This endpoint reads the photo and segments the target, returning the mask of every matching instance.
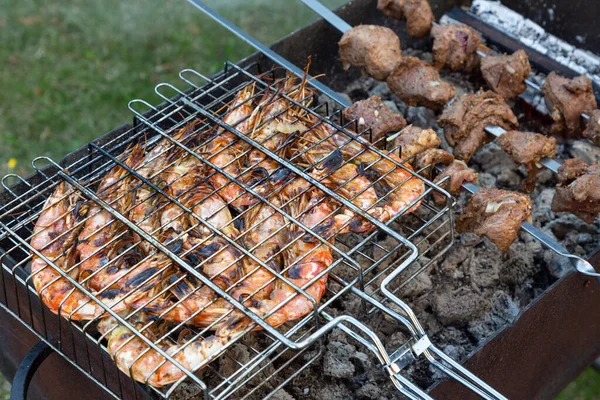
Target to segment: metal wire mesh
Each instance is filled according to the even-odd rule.
[[[332,103],[278,69],[262,73],[257,63],[244,68],[229,64],[212,80],[190,69],[179,74],[186,86],[184,91],[163,83],[155,90],[166,102],[156,107],[137,99],[129,105],[136,116],[133,128],[123,128],[94,142],[59,164],[42,157],[32,163],[37,172],[26,180],[13,175],[4,178],[0,212],[0,259],[3,266],[1,303],[35,333],[50,342],[61,354],[116,397],[136,396],[141,385],[119,373],[109,355],[125,354],[134,344],[142,348],[127,364],[125,371],[158,397],[168,397],[185,382],[191,382],[209,398],[250,396],[276,390],[319,357],[318,342],[336,313],[329,308],[348,296],[358,296],[367,311],[386,310],[379,283],[392,272],[398,274],[393,290],[400,293],[403,287],[447,250],[453,241],[451,197],[420,175],[430,167],[414,172],[392,153],[363,145],[371,131],[359,131],[357,121],[345,121]],[[373,209],[385,204],[386,172],[356,192],[349,189],[357,177],[371,176],[384,161],[407,176],[397,187],[417,178],[425,190],[383,223],[357,204],[359,197],[372,192],[379,194]],[[51,236],[45,248],[32,246],[32,239],[44,234],[33,230],[47,199],[60,187],[67,188],[61,202],[75,192],[78,199],[68,211],[76,219],[67,231]],[[76,247],[89,245],[91,250],[63,269],[68,252],[62,251],[49,258],[47,248],[56,247],[76,232]],[[272,286],[289,295],[263,312],[258,296]],[[297,276],[313,254],[332,257],[312,274]],[[54,275],[41,286],[34,285],[44,272],[31,273],[31,262],[41,258]],[[358,172],[341,180],[324,173],[327,163],[335,163],[334,172],[351,163]],[[37,292],[51,294],[61,284],[69,290],[51,296],[61,319],[42,305]],[[360,148],[340,163],[336,151],[320,151],[335,136],[340,150]],[[88,304],[111,316],[109,327],[98,329],[99,313],[82,318]],[[181,373],[159,388],[157,373],[171,364]],[[196,345],[206,350],[201,359],[188,366],[184,355]],[[279,123],[278,131],[289,129],[289,137],[281,141],[266,128]],[[141,164],[131,161],[137,145],[143,145],[145,155]],[[434,190],[446,197],[446,204],[439,208],[431,199]],[[333,227],[326,223],[343,214],[352,216]],[[248,283],[258,272],[268,276],[257,285]],[[366,233],[344,233],[358,224]],[[324,295],[313,289],[329,280]],[[285,193],[292,184],[299,183],[297,192]],[[320,132],[314,141],[302,141],[315,132]],[[323,213],[314,224],[310,217],[319,211]],[[71,304],[78,293],[87,300]],[[205,210],[218,197],[220,206]],[[294,205],[302,200],[308,203],[302,209]],[[203,348],[212,339],[217,348]],[[217,335],[223,328],[228,334],[226,338]],[[305,311],[293,312],[299,303]],[[237,95],[247,89],[246,99]],[[115,337],[120,328],[127,334]],[[79,233],[90,227],[88,236]],[[219,220],[225,210],[230,216]],[[281,316],[284,323],[272,323]]]

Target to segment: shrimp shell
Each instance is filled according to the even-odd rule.
[[[81,275],[79,279],[86,286],[95,290],[102,290],[110,281],[114,280],[111,275],[112,268],[104,268],[111,260],[109,256],[111,249],[118,241],[112,240],[123,228],[122,224],[116,221],[110,213],[98,204],[94,204],[90,209],[88,218],[78,238],[77,252],[82,261],[80,267]],[[122,213],[131,207],[133,199],[133,194],[130,189],[133,177],[125,168],[117,165],[103,178],[98,189],[98,197],[107,202],[117,211]],[[131,168],[139,164],[143,157],[143,147],[138,144],[131,151],[124,164]]]
[[[146,383],[158,388],[174,383],[185,376],[185,372],[148,345],[145,341],[120,324],[110,320],[103,323],[102,330],[108,341],[107,348],[110,355],[114,360],[118,368],[124,373],[139,382]],[[222,352],[227,344],[238,336],[241,331],[232,331],[230,336],[213,335],[206,338],[196,338],[184,344],[176,343],[169,339],[156,340],[157,334],[151,328],[147,326],[141,329],[142,334],[152,341],[166,353],[179,363],[182,367],[191,372],[196,371],[200,366],[209,362]],[[144,325],[147,320],[141,317],[136,326]]]
[[[210,140],[204,147],[203,152],[210,155],[209,161],[230,175],[237,178],[241,173],[244,160],[239,156],[247,150],[248,145],[233,133],[226,130],[220,129],[215,137]],[[256,116],[251,101],[255,87],[252,83],[240,91],[232,103],[228,112],[222,120],[242,133],[247,133],[251,131],[254,125]],[[239,207],[251,204],[252,196],[241,187],[222,174],[215,172],[208,178],[213,186],[224,199],[235,207]]]
[[[285,221],[284,216],[268,204],[262,203],[245,212],[243,220],[246,230],[243,235],[243,242],[246,248],[250,250],[255,257],[267,264],[275,271],[279,271],[283,261],[281,251],[285,243],[285,237],[284,233]],[[253,300],[265,298],[270,292],[272,288],[272,283],[268,283],[273,279],[273,274],[265,268],[261,266],[248,256],[243,263],[243,280],[232,290],[232,296],[236,298],[243,298],[252,295]],[[271,203],[277,207],[281,205],[278,196],[271,196]]]
[[[74,267],[76,256],[76,239],[82,224],[78,221],[85,216],[87,210],[76,205],[79,197],[68,183],[62,181],[53,193],[46,201],[34,228],[30,244],[35,249],[43,255],[53,261],[53,264],[73,277],[78,275],[79,267]],[[60,275],[53,266],[48,265],[44,260],[33,253],[31,264],[31,274],[33,283],[44,304],[54,313],[73,320],[87,320],[95,318],[103,313],[103,309],[83,293],[75,288],[68,280]]]
[[[294,224],[289,230],[291,245],[285,251],[285,259],[287,268],[286,275],[289,280],[298,287],[302,288],[324,271],[332,264],[333,258],[329,247],[320,243]],[[291,297],[295,296],[266,319],[270,326],[277,327],[288,321],[296,320],[311,312],[314,308],[312,301],[281,280],[278,280],[268,299],[259,302],[256,306],[261,314],[265,315]],[[309,228],[314,228],[322,225],[331,219],[331,215],[334,211],[330,204],[314,193],[319,191],[313,190],[312,197],[310,193],[303,195],[311,198],[308,200],[294,201],[287,205],[291,215],[299,218],[301,222]],[[328,278],[328,274],[324,274],[304,290],[318,304],[325,291]]]

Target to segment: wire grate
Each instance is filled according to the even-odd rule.
[[[367,312],[391,312],[384,304],[389,300],[380,288],[384,279],[394,275],[394,294],[447,250],[454,240],[451,199],[447,193],[411,169],[393,153],[365,145],[371,131],[359,131],[356,121],[344,121],[339,111],[328,100],[279,69],[262,73],[257,63],[243,68],[230,63],[212,80],[190,69],[179,74],[187,88],[184,92],[169,84],[160,84],[155,89],[166,101],[157,107],[136,99],[129,104],[135,115],[134,126],[117,129],[57,163],[45,157],[34,160],[35,174],[25,179],[12,175],[4,178],[0,204],[0,247],[3,266],[1,304],[116,398],[147,391],[164,398],[191,382],[209,398],[253,396],[278,389],[317,358],[321,335],[336,326],[357,337],[387,364],[391,362],[377,339],[356,316],[338,316],[331,305],[348,297],[358,297]],[[48,198],[63,190],[60,203],[75,198],[67,210],[74,220],[71,226],[58,234],[46,235],[49,226],[33,229]],[[375,218],[397,188],[414,182],[424,187],[421,193],[387,218]],[[132,359],[121,361],[121,369],[136,380],[119,373],[109,355],[127,354],[134,348],[141,348]],[[76,235],[72,248],[77,260],[66,262],[70,251],[48,252]],[[203,357],[191,364],[185,355],[196,347],[203,349]],[[433,190],[448,198],[445,206],[437,207],[431,199]],[[378,196],[367,208],[357,206],[360,199],[373,192]],[[268,303],[262,293],[278,290],[284,298]],[[56,302],[53,313],[41,303],[37,292]],[[400,171],[405,178],[389,188],[389,175]],[[43,247],[33,246],[35,238],[50,236]],[[410,328],[413,315],[395,317]],[[32,273],[31,264],[41,260],[46,267]],[[333,173],[346,168],[354,174],[337,178]],[[312,274],[302,272],[307,265],[320,266]],[[160,375],[171,367],[179,373]],[[369,184],[354,188],[357,179]],[[405,381],[403,391],[415,391]],[[382,173],[381,165],[393,166]],[[53,273],[43,281],[45,271]]]

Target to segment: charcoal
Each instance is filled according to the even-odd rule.
[[[596,162],[600,162],[600,149],[594,144],[584,140],[576,141],[573,144],[570,152],[573,158],[579,158],[589,164]]]
[[[356,392],[357,398],[362,400],[363,399],[367,400],[368,399],[377,399],[381,397],[382,396],[382,392],[380,388],[379,388],[375,385],[371,383],[368,383],[363,386]]]
[[[275,393],[274,394],[272,398],[274,400],[295,400],[295,397],[290,394],[284,389],[280,389]]]
[[[333,341],[328,344],[326,352],[323,359],[323,371],[324,375],[335,378],[352,378],[355,373],[355,367],[349,358],[355,353],[356,348],[350,344],[334,341]]]
[[[432,303],[433,311],[440,321],[444,325],[469,323],[469,321],[482,315],[489,307],[489,303],[481,296],[468,288],[464,287],[456,291],[444,290],[434,294]]]
[[[327,383],[321,383],[320,386],[311,391],[311,396],[308,398],[315,399],[342,400],[352,399],[353,397],[351,390],[344,384],[342,383],[328,381]]]

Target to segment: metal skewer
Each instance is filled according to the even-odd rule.
[[[247,34],[229,21],[225,19],[198,0],[186,0],[190,3],[202,11],[224,27],[233,33],[245,42],[259,51],[276,63],[292,72],[299,77],[305,76],[304,72],[299,68],[254,38]],[[346,103],[345,99],[336,92],[331,90],[316,79],[307,76],[308,84],[331,97],[340,104]]]
[[[333,12],[317,0],[300,0],[306,5],[318,14],[330,24],[342,33],[344,33],[352,28],[352,26],[346,22]],[[535,90],[541,93],[541,87],[530,79],[525,79],[526,85]],[[488,56],[487,54],[479,50],[475,51],[480,57],[484,58]],[[589,120],[591,118],[585,113],[580,114],[585,120]],[[492,132],[488,132],[496,136],[500,136],[497,134]],[[554,170],[551,166],[547,166],[549,169]]]
[[[527,222],[522,222],[521,228],[552,250],[557,254],[571,259],[576,270],[580,273],[595,277],[600,279],[600,273],[597,273],[589,262],[577,256],[572,254],[564,247],[538,228]],[[326,7],[321,4],[318,0],[300,0],[306,5],[316,12],[329,23],[341,32],[345,32],[353,27],[351,26]],[[546,157],[540,160],[540,164],[556,173],[562,164],[557,160]],[[485,131],[497,137],[502,135],[507,132],[504,128],[494,125],[489,125],[485,127]],[[461,186],[471,193],[475,193],[479,189],[475,185],[468,183]],[[535,83],[531,82],[535,87],[540,88]]]
[[[326,7],[317,0],[300,0],[306,5],[318,14],[330,24],[341,32],[344,33],[352,28],[352,26],[343,20],[333,12]],[[558,168],[563,164],[551,158],[545,157],[540,160],[540,164],[557,174]],[[485,131],[493,136],[498,137],[506,133],[506,130],[496,125],[489,125],[485,127]],[[525,81],[527,85],[536,90],[541,91],[540,86],[527,78]],[[476,53],[482,57],[486,57],[488,55],[478,50]],[[584,119],[589,120],[589,116],[586,114],[581,114]]]
[[[563,246],[550,236],[528,222],[522,222],[520,228],[544,244],[554,252],[571,260],[576,270],[581,273],[587,275],[598,278],[600,278],[600,273],[597,273],[591,264],[587,261],[578,256],[572,254]],[[463,183],[462,188],[473,194],[479,190],[479,189],[476,185],[469,183]]]

